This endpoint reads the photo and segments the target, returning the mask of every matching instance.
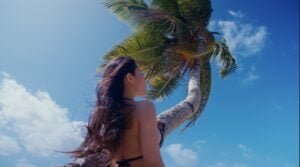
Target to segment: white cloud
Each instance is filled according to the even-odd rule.
[[[24,158],[20,158],[22,159],[18,159],[18,161],[16,165],[16,167],[38,167],[28,162],[28,160]]]
[[[194,143],[199,144],[206,144],[206,141],[204,140],[198,140]]]
[[[197,165],[198,158],[196,153],[193,150],[186,148],[183,147],[182,144],[172,144],[168,146],[167,146],[165,150],[168,154],[174,161],[176,164],[176,165],[185,167],[188,166],[193,166]]]
[[[209,167],[247,167],[247,165],[242,163],[236,163],[230,164],[223,162],[217,162],[217,163],[210,165],[206,166]]]
[[[236,163],[232,164],[232,167],[247,167],[247,165],[243,163]]]
[[[245,14],[240,11],[235,11],[229,10],[228,13],[233,16],[238,18],[242,18],[244,15]]]
[[[228,20],[212,20],[209,25],[209,29],[220,32],[225,39],[226,39],[228,46],[235,56],[236,55],[244,57],[248,57],[257,53],[262,50],[263,47],[267,36],[267,28],[264,26],[254,26],[250,24],[248,24],[242,23],[238,21]]]
[[[7,73],[3,71],[2,70],[1,75],[7,78],[8,78],[12,77]]]
[[[9,136],[3,135],[0,134],[0,155],[9,155],[11,154],[18,153],[21,149],[19,145],[15,139]]]
[[[248,158],[246,159],[250,159],[253,158],[253,154],[252,149],[247,146],[243,144],[239,144],[238,143],[237,148],[243,151],[242,152],[243,157]]]
[[[197,149],[198,147],[198,149],[202,146],[200,145],[206,144],[206,141],[204,140],[197,140],[194,144]]]
[[[251,67],[250,71],[248,71],[244,79],[242,79],[241,83],[244,85],[249,85],[254,83],[255,80],[256,82],[257,78],[258,80],[260,76],[258,75],[256,71],[256,67],[254,65],[252,66]]]
[[[242,86],[248,86],[253,84],[256,80],[261,77],[255,72],[255,66],[252,66],[250,70],[247,73],[247,68],[242,60],[243,59],[248,58],[255,55],[261,51],[264,47],[266,39],[268,34],[267,27],[262,25],[263,26],[258,26],[247,23],[244,23],[240,20],[212,20],[210,23],[208,28],[212,31],[220,32],[222,37],[224,37],[230,50],[233,54],[233,55],[239,68],[237,72],[242,74],[244,73],[247,75],[240,79]],[[229,14],[236,17],[241,17],[244,15],[241,11],[236,12],[229,9]],[[220,67],[223,65],[218,61],[216,66]]]
[[[224,163],[222,162],[218,162],[212,165],[208,165],[208,167],[226,167],[228,166]]]
[[[14,147],[14,150],[18,150],[18,144],[27,151],[42,156],[47,156],[52,154],[54,150],[59,150],[72,149],[78,146],[82,140],[81,132],[79,128],[84,122],[70,120],[67,115],[69,111],[67,109],[60,106],[53,100],[47,92],[42,91],[38,91],[34,94],[29,92],[24,86],[18,83],[6,73],[4,73],[3,78],[0,82],[0,120],[5,120],[0,125],[0,136],[12,136],[16,139],[6,147],[0,149],[2,150],[6,150],[6,154],[11,154],[10,147]]]

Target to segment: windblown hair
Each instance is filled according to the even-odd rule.
[[[86,126],[87,132],[83,141],[79,147],[75,150],[67,152],[74,158],[85,158],[97,156],[101,159],[103,166],[106,166],[111,160],[120,146],[122,137],[124,136],[125,129],[130,128],[131,124],[131,114],[135,107],[132,99],[122,97],[124,89],[124,78],[127,73],[135,74],[135,70],[137,67],[136,62],[131,58],[127,56],[121,56],[109,62],[105,67],[100,81],[97,85],[96,90],[97,97],[95,106],[89,116],[89,120]]]

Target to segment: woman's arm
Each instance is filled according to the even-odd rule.
[[[140,134],[141,146],[143,157],[143,159],[145,163],[145,167],[164,167],[164,165],[163,161],[161,157],[159,144],[160,140],[160,133],[157,127],[156,112],[156,110],[154,104],[150,101],[146,101],[141,105],[142,109],[140,113]]]

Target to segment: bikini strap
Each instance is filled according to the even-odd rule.
[[[159,146],[162,147],[164,140],[165,126],[166,125],[160,122],[158,122],[158,128],[160,132],[161,136],[161,139],[159,143]]]
[[[119,161],[115,162],[120,165],[124,165],[125,167],[125,165],[129,166],[129,163],[127,162],[133,161],[138,159],[142,159],[143,158],[142,154],[141,156],[130,158]]]

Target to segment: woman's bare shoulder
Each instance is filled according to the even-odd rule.
[[[137,109],[136,107],[137,114],[138,114],[140,118],[147,118],[149,116],[156,115],[156,111],[154,103],[150,100],[145,100],[141,101],[138,101],[136,104]]]
[[[155,108],[155,107],[154,103],[150,100],[144,100],[140,101],[136,101],[136,105],[137,109],[143,109],[141,110],[147,109],[151,109]]]

